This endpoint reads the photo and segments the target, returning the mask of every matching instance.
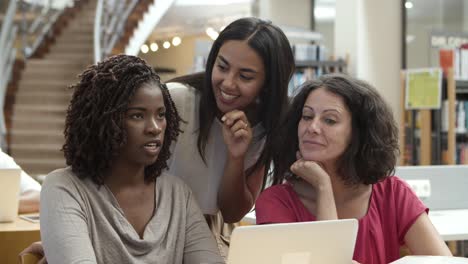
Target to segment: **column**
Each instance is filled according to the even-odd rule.
[[[375,0],[336,0],[336,7],[335,36],[335,53],[337,57],[341,57],[350,56],[349,74],[365,80],[374,85],[391,106],[396,120],[399,121],[400,111],[400,76],[402,47],[401,38],[401,1]]]
[[[276,0],[258,0],[253,4],[258,6],[255,7],[257,8],[253,8],[254,12],[253,16],[258,16],[259,18],[271,20],[275,24],[279,26],[284,26],[302,28],[310,30],[311,21],[312,13],[312,0],[296,0],[292,1]]]

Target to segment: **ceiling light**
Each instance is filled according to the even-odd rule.
[[[175,36],[172,40],[172,42],[173,46],[177,46],[181,44],[181,38],[177,36]]]
[[[317,6],[319,7],[315,7],[314,10],[315,19],[320,20],[330,20],[334,19],[336,15],[336,11],[335,7],[329,6]]]
[[[163,47],[166,49],[170,48],[171,45],[169,41],[165,41],[163,44]]]
[[[413,42],[415,40],[415,36],[413,35],[407,35],[406,38],[406,43],[408,43],[408,44]]]
[[[150,47],[151,51],[156,52],[158,49],[159,48],[157,43],[153,42],[154,43],[151,43]]]
[[[211,27],[208,27],[205,32],[206,32],[206,33],[212,40],[216,40],[219,34],[218,32]]]
[[[149,50],[149,49],[148,45],[145,44],[141,46],[141,52],[146,54]]]
[[[409,1],[408,1],[406,2],[405,3],[405,8],[409,9],[413,8],[413,3]]]

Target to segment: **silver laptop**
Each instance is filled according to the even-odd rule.
[[[0,169],[0,222],[11,222],[16,220],[18,214],[18,210],[20,190],[20,181],[21,169]]]
[[[282,224],[243,226],[234,229],[231,238],[230,248],[228,258],[228,264],[256,264],[260,263],[279,264],[306,264],[317,263],[340,264],[350,264],[352,259],[358,228],[358,221],[355,219],[306,222]]]

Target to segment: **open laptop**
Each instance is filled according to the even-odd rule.
[[[20,188],[20,181],[21,169],[0,169],[0,222],[11,222],[16,220],[18,213],[19,200]]]
[[[350,264],[352,259],[358,228],[358,221],[354,219],[306,222],[282,224],[243,226],[235,228],[231,237],[230,247],[227,264],[256,264],[260,263],[279,264],[309,264],[316,263],[339,264]]]

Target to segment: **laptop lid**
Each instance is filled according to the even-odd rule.
[[[18,213],[19,200],[20,190],[20,181],[21,169],[0,169],[0,184],[1,188],[0,195],[0,222],[11,222],[16,220]]]
[[[227,264],[256,264],[260,263],[279,264],[300,264],[323,263],[334,264],[351,263],[358,229],[358,222],[355,218],[338,220],[277,224],[264,225],[242,226],[234,229],[231,238],[230,247]]]

